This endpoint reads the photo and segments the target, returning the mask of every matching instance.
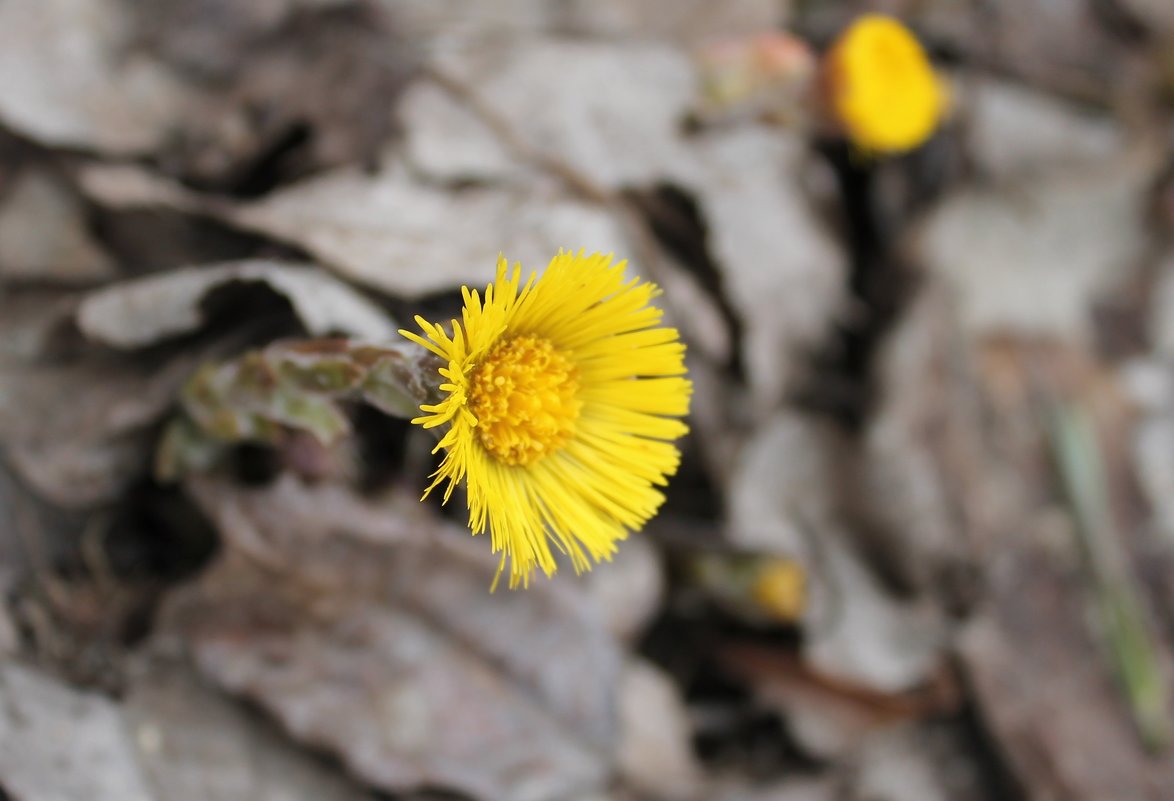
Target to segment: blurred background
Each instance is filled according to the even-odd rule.
[[[0,0],[0,798],[15,801],[605,801],[1158,801],[1174,798],[1171,685],[1174,632],[1174,6],[1167,0],[431,0]],[[435,463],[433,437],[370,403],[276,389],[272,416],[243,417],[230,386],[188,381],[259,347],[263,364],[291,339],[336,336],[390,343],[415,314],[443,320],[460,310],[460,286],[489,283],[498,253],[539,271],[559,248],[612,252],[665,290],[660,302],[687,344],[695,394],[683,462],[660,515],[622,544],[616,560],[578,578],[569,567],[523,592],[487,592],[497,565],[486,538],[469,538],[462,503],[417,502]],[[941,106],[927,135],[893,153],[862,144],[836,109],[844,78],[831,56],[847,27],[868,11],[893,15],[919,39],[936,70]],[[178,424],[204,410],[226,426],[216,436]]]

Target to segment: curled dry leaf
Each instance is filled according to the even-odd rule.
[[[1120,0],[1126,10],[1137,16],[1148,29],[1151,34],[1156,34],[1159,39],[1164,39],[1168,41],[1170,36],[1174,35],[1174,7],[1162,0]]]
[[[586,596],[569,584],[543,584],[525,593],[487,593],[498,565],[486,543],[424,517],[411,500],[406,508],[360,500],[340,486],[305,486],[288,477],[267,489],[248,491],[209,481],[189,485],[200,506],[216,521],[225,540],[225,554],[199,582],[172,598],[166,626],[184,635],[202,671],[225,688],[252,698],[273,714],[296,739],[333,751],[363,780],[393,793],[426,786],[451,788],[486,800],[536,801],[597,788],[608,779],[615,740],[619,653]]]
[[[203,301],[215,290],[230,284],[261,283],[288,299],[300,321],[310,335],[343,334],[376,341],[390,341],[395,335],[395,326],[379,308],[351,288],[311,266],[259,260],[187,268],[126,282],[98,290],[83,299],[77,311],[78,325],[87,336],[106,345],[122,349],[143,348],[199,328],[204,322]]]
[[[6,126],[45,145],[101,151],[117,155],[135,155],[153,151],[177,124],[192,100],[191,91],[159,63],[147,59],[133,48],[132,6],[119,0],[8,0],[0,5],[0,118]]]
[[[74,690],[46,676],[13,663],[0,664],[0,790],[15,801],[151,801],[154,797],[147,787],[122,710],[110,700],[96,694]]]
[[[847,441],[834,427],[814,417],[789,410],[778,414],[745,439],[735,457],[726,488],[730,506],[728,536],[732,543],[744,549],[799,559],[809,570],[812,565],[811,539],[832,523],[836,504],[836,466],[847,455]]]

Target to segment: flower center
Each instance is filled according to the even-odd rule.
[[[532,336],[518,336],[497,344],[475,371],[471,380],[469,409],[478,420],[476,430],[483,446],[500,461],[512,465],[527,465],[560,448],[570,439],[582,405],[577,398],[579,387],[578,372],[574,364],[547,340]]]

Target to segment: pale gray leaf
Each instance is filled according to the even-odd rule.
[[[113,277],[115,270],[112,261],[88,233],[81,206],[65,187],[45,173],[34,169],[27,169],[19,174],[13,186],[0,204],[0,279],[69,284],[92,283]]]
[[[188,90],[160,64],[147,59],[132,47],[131,7],[117,0],[6,0],[0,4],[0,120],[18,132],[47,145],[89,149],[121,155],[139,154],[153,150],[176,124],[183,109],[191,102]]]
[[[286,477],[268,490],[247,491],[208,481],[193,485],[198,502],[217,523],[226,541],[226,556],[197,584],[177,598],[169,618],[188,640],[203,671],[222,686],[257,700],[297,739],[337,753],[353,772],[374,785],[396,793],[424,786],[451,787],[479,798],[536,801],[602,785],[609,773],[619,666],[618,650],[586,596],[567,584],[540,584],[526,592],[488,593],[497,566],[486,542],[428,520],[406,498],[390,504],[358,500],[342,487],[311,487]]]
[[[361,788],[341,774],[310,758],[255,712],[247,710],[200,679],[189,668],[174,659],[148,658],[135,663],[125,699],[125,714],[138,746],[138,760],[157,797],[169,801],[356,801],[370,797]]]
[[[136,758],[136,750],[120,708],[108,699],[96,694],[72,689],[53,679],[13,663],[0,664],[0,786],[16,801],[149,801],[153,799]]]
[[[209,293],[220,287],[235,283],[263,283],[288,299],[299,319],[312,336],[341,333],[368,340],[385,341],[395,336],[395,325],[378,307],[351,288],[311,266],[257,260],[188,268],[126,282],[96,291],[82,300],[77,315],[79,327],[87,336],[110,346],[125,349],[146,347],[165,339],[196,330],[204,323],[202,302]]]

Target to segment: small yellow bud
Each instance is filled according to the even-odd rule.
[[[824,58],[823,87],[827,109],[834,122],[855,145],[864,150],[882,154],[902,152],[919,146],[931,136],[944,114],[948,104],[948,93],[918,41],[908,29],[897,20],[883,15],[869,14],[860,17],[841,34]]]
[[[803,614],[806,600],[806,578],[803,568],[798,562],[784,559],[772,559],[760,568],[755,576],[752,587],[752,596],[757,606],[777,621],[792,623],[797,622]]]

